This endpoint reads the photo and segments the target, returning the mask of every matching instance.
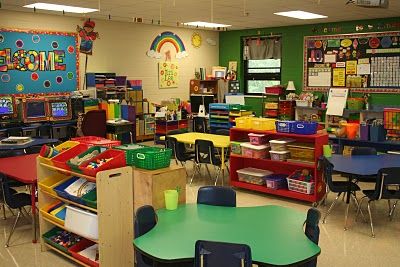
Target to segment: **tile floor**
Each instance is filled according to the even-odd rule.
[[[328,218],[326,224],[320,224],[320,245],[322,252],[318,259],[318,266],[400,266],[399,260],[400,242],[400,214],[396,214],[392,222],[387,219],[387,205],[386,201],[379,201],[373,208],[376,238],[371,238],[369,224],[354,221],[354,209],[351,210],[348,231],[343,230],[345,204],[341,201]],[[40,245],[31,243],[31,231],[30,224],[26,221],[21,221],[13,237],[9,248],[4,247],[5,240],[14,218],[8,213],[7,220],[0,219],[0,267],[22,266],[37,267],[57,266],[61,267],[76,266],[72,262],[52,252],[41,252]],[[237,206],[280,205],[303,211],[307,211],[311,204],[238,189],[237,190]],[[200,186],[211,183],[211,180],[196,178],[192,186],[187,186],[187,202],[196,202],[197,191]],[[335,196],[331,193],[328,198],[328,205],[332,202]],[[318,208],[324,213],[328,206],[322,206]],[[362,187],[369,186],[362,183]]]

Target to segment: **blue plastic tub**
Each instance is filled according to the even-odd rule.
[[[293,127],[295,123],[294,121],[277,121],[275,122],[276,126],[276,131],[278,132],[289,133],[293,132]]]
[[[316,134],[318,126],[318,124],[319,123],[315,122],[296,121],[293,123],[292,133],[303,135],[309,135]]]
[[[276,189],[287,189],[288,187],[287,183],[287,179],[285,179],[289,176],[286,174],[272,174],[265,177],[265,181],[267,188]]]
[[[77,180],[80,178],[78,177],[71,177],[71,179],[69,179],[63,183],[53,188],[55,189],[53,189],[57,194],[57,195],[61,197],[83,205],[86,203],[81,199],[83,198],[76,197],[71,195],[66,192],[65,193],[65,189]]]

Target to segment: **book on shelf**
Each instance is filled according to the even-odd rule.
[[[28,143],[34,140],[30,137],[25,137],[11,136],[2,140],[1,139],[1,144],[9,144],[20,145]]]

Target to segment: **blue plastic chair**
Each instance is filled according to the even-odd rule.
[[[205,186],[200,188],[199,187],[197,198],[197,204],[202,204],[218,206],[235,207],[236,207],[236,193],[232,188],[220,186]]]
[[[314,243],[318,245],[320,232],[319,226],[318,226],[320,218],[321,218],[321,214],[319,210],[315,208],[310,208],[307,213],[307,217],[305,223],[305,235]],[[315,258],[310,261],[300,266],[307,267],[313,267],[317,266],[317,258]]]
[[[240,244],[220,242],[211,241],[197,240],[195,246],[195,267],[222,267],[226,266],[233,267],[252,267],[251,251],[250,247],[245,244]]]
[[[134,236],[135,238],[139,237],[148,232],[156,225],[157,221],[157,217],[155,211],[153,207],[149,205],[146,205],[139,208],[136,213],[134,224]],[[149,267],[154,265],[154,261],[150,258],[146,256],[141,253],[135,248],[135,261],[136,259],[135,267]]]

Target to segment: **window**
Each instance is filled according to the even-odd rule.
[[[265,87],[277,85],[281,84],[281,51],[280,38],[274,37],[266,37],[263,39],[256,37],[258,39],[250,39],[248,38],[244,39],[244,58],[248,58],[244,60],[244,76],[245,94],[258,95],[265,92]]]

